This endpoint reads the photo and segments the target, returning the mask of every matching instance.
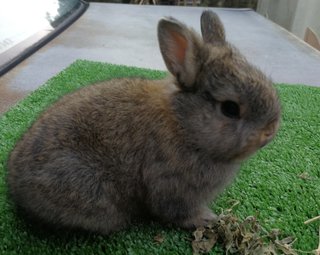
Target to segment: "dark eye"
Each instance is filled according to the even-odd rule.
[[[240,116],[240,108],[238,104],[236,102],[232,101],[225,101],[221,103],[221,111],[226,117],[233,118],[239,118]]]

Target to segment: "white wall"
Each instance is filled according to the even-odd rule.
[[[295,18],[292,25],[292,29],[291,31],[300,37],[303,38],[305,31],[306,27],[310,27],[318,36],[320,39],[320,1],[318,0],[299,0],[297,6]]]
[[[271,20],[297,35],[299,37],[303,39],[305,34],[305,31],[307,27],[311,28],[317,35],[320,39],[320,0],[259,0],[258,3],[257,12],[258,12]]]

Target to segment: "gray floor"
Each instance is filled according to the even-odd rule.
[[[11,71],[0,78],[0,114],[7,110],[10,106],[65,68],[77,59],[84,59],[156,69],[165,70],[165,66],[159,51],[156,33],[157,21],[164,16],[172,16],[184,22],[200,32],[199,18],[204,8],[192,7],[146,6],[92,3],[84,15],[65,31],[52,41]],[[214,9],[219,15],[225,26],[227,39],[242,51],[250,61],[258,66],[277,83],[306,84],[320,87],[320,52],[315,50],[290,33],[251,10],[227,9]]]

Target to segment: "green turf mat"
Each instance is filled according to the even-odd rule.
[[[255,215],[263,227],[269,230],[274,228],[282,229],[284,236],[292,235],[297,238],[294,247],[303,250],[314,250],[318,245],[318,232],[320,221],[305,225],[303,221],[320,215],[320,89],[299,85],[292,85],[278,84],[277,88],[282,102],[283,112],[281,128],[274,142],[259,152],[242,166],[240,173],[235,181],[218,199],[211,207],[219,213],[224,208],[228,208],[235,200],[240,202],[234,209],[234,213],[242,219],[250,215]],[[16,215],[6,196],[6,161],[9,153],[18,139],[42,110],[64,94],[96,81],[118,77],[138,76],[153,79],[159,79],[165,77],[166,73],[157,71],[78,60],[0,117],[0,254],[40,254],[44,255],[67,254],[104,254],[140,254],[192,254],[191,241],[191,233],[182,230],[166,228],[155,223],[135,226],[125,231],[106,237],[94,234],[67,232],[49,232],[45,230],[33,227]],[[163,243],[155,242],[154,237],[158,235],[164,238]],[[209,254],[222,254],[218,247]]]

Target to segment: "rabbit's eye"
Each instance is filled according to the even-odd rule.
[[[223,114],[227,117],[232,118],[239,118],[240,116],[240,108],[238,104],[236,102],[232,101],[225,101],[221,103],[221,110]]]

